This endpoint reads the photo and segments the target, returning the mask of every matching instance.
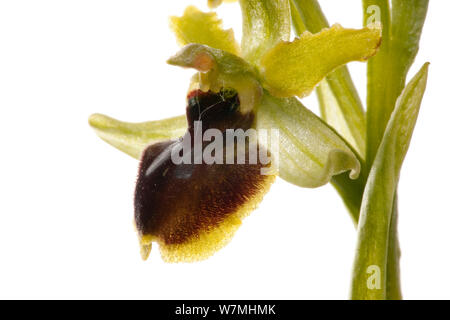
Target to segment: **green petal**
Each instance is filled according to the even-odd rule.
[[[131,123],[119,121],[104,115],[98,114],[90,115],[89,122],[90,126],[94,129],[98,136],[106,142],[136,159],[140,159],[141,154],[148,145],[165,140],[174,139],[181,136],[185,133],[187,126],[185,115],[157,121],[152,121],[140,123]]]
[[[348,70],[347,66],[342,66],[329,74],[318,86],[316,90],[319,102],[321,117],[341,135],[358,153],[360,160],[362,172],[357,180],[351,180],[345,173],[334,177],[331,182],[338,192],[346,206],[356,227],[359,218],[360,206],[366,178],[364,173],[365,167],[364,160],[366,145],[366,131],[365,114],[362,103]],[[317,0],[290,0],[292,21],[296,34],[299,35],[306,31],[317,33],[330,26]]]
[[[334,176],[347,171],[351,171],[351,178],[357,178],[359,174],[360,164],[357,158],[347,143],[319,118],[306,108],[295,98],[276,98],[265,92],[256,116],[256,126],[258,130],[264,129],[268,130],[275,129],[279,130],[278,164],[280,177],[289,182],[302,187],[318,187],[327,183]],[[273,154],[277,154],[272,147],[268,146]]]
[[[323,119],[334,128],[358,151],[359,156],[365,158],[366,146],[366,128],[365,113],[363,109],[361,101],[354,85],[347,67],[344,66],[337,69],[331,73],[321,82],[317,88],[317,93],[321,114]]]
[[[316,34],[306,32],[292,42],[281,42],[261,59],[262,73],[266,88],[274,95],[280,97],[287,97],[295,95],[303,97],[311,93],[315,86],[329,73],[338,67],[352,61],[365,61],[376,53],[381,41],[381,30],[379,25],[375,24],[359,30],[343,28],[337,24]]]
[[[268,49],[270,49],[282,40],[288,41],[290,36],[290,13],[288,0],[240,0],[243,23],[243,32],[241,44],[243,55],[247,60],[257,65],[262,57]]]
[[[344,115],[340,112],[339,105],[337,100],[330,87],[328,82],[324,79],[317,88],[317,93],[319,101],[320,113],[323,119],[346,139],[352,146],[356,146],[356,141],[352,135],[348,125],[344,118]]]
[[[182,46],[192,43],[197,43],[206,45],[235,54],[239,54],[239,46],[234,37],[233,29],[224,30],[222,27],[222,22],[214,12],[205,13],[192,6],[186,7],[186,9],[182,17],[171,17],[170,21],[172,29],[176,36],[179,44]]]
[[[201,72],[194,79],[203,91],[211,90],[217,93],[221,88],[228,87],[235,88],[238,92],[242,111],[246,112],[254,108],[259,102],[262,93],[256,69],[241,58],[228,52],[221,50],[198,44],[191,44],[182,48],[180,52],[168,60],[168,63],[177,66],[193,68]]]
[[[402,163],[406,155],[410,142],[426,86],[428,71],[428,62],[410,82],[403,92],[398,101],[390,119],[384,136],[371,170],[363,198],[358,229],[358,243],[354,268],[352,292],[352,299],[386,299],[387,258],[389,243],[391,216]],[[381,285],[380,290],[371,290],[367,285],[367,271],[370,266],[375,266],[380,269]]]
[[[322,118],[342,135],[358,152],[361,158],[365,158],[366,148],[366,131],[365,114],[361,100],[350,76],[347,66],[342,66],[329,74],[319,85],[316,92],[318,97]],[[304,31],[309,31],[313,33],[317,33],[324,29],[329,27],[328,21],[323,13],[317,0],[291,0],[291,13],[294,26],[297,35],[301,35]]]

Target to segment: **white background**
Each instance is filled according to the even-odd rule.
[[[213,299],[217,298],[252,299],[347,299],[355,241],[355,230],[341,201],[331,186],[311,190],[298,188],[278,179],[258,209],[244,223],[230,244],[207,261],[191,264],[164,264],[155,246],[148,261],[144,262],[140,258],[137,238],[132,225],[134,184],[137,171],[137,161],[117,151],[97,138],[86,122],[90,114],[100,112],[127,121],[153,120],[183,114],[185,107],[185,95],[191,71],[166,65],[165,60],[179,49],[168,27],[168,15],[180,15],[189,3],[206,10],[206,0],[148,1],[83,0],[71,1],[3,1],[0,5],[0,135],[1,142],[0,177],[0,298],[78,298]],[[416,72],[424,62],[431,61],[429,83],[409,153],[404,165],[400,187],[400,236],[402,251],[402,279],[405,298],[449,298],[450,243],[449,136],[450,106],[448,100],[448,18],[450,7],[448,1],[432,0],[418,56],[411,72]],[[322,6],[331,23],[338,22],[347,27],[360,27],[362,19],[360,0],[321,0]],[[225,4],[218,11],[228,28],[234,26],[236,35],[240,37],[240,12],[237,4]],[[361,95],[365,99],[365,64],[351,63],[350,67]],[[308,107],[317,111],[317,99],[313,96],[303,100]]]

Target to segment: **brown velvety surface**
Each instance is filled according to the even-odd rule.
[[[260,192],[261,187],[270,180],[269,176],[261,175],[260,170],[263,164],[249,164],[247,155],[245,164],[174,164],[171,158],[172,149],[183,142],[181,137],[179,140],[162,142],[149,146],[145,152],[141,162],[135,195],[135,218],[137,229],[141,236],[150,234],[167,245],[178,244],[197,237],[203,232],[207,232],[218,226]],[[226,92],[213,93],[209,92],[202,92],[197,90],[192,92],[188,97],[187,116],[189,126],[188,131],[192,140],[194,136],[194,121],[201,120],[203,129],[217,128],[223,133],[228,129],[235,129],[240,128],[245,130],[251,127],[253,120],[253,113],[240,114],[237,94]],[[236,142],[225,148],[236,148]],[[183,139],[188,139],[187,134]],[[248,153],[248,142],[246,152]]]

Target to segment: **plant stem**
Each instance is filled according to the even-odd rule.
[[[418,51],[418,46],[428,7],[428,0],[414,0],[408,1],[392,0],[392,11],[388,0],[363,0],[364,25],[377,21],[382,22],[383,30],[383,39],[381,47],[377,55],[368,61],[367,108],[367,147],[366,162],[369,169],[370,169],[377,153],[396,102],[405,85],[407,74]],[[397,230],[398,217],[397,200],[396,194],[393,203],[389,232],[386,273],[386,299],[393,300],[398,300],[402,298],[400,280],[400,251]]]
[[[361,203],[364,187],[365,182],[362,176],[356,180],[352,180],[348,177],[348,173],[344,173],[333,177],[331,183],[335,188],[342,199],[352,219],[353,223],[357,226],[359,218]]]
[[[407,153],[426,86],[428,73],[428,64],[427,62],[408,84],[398,100],[395,108],[389,121],[383,138],[374,161],[364,190],[358,227],[358,241],[354,265],[351,298],[359,300],[372,300],[401,299],[399,264],[400,253],[397,236],[397,221],[398,217],[397,204],[397,187],[403,161]]]
[[[317,90],[322,117],[331,125],[338,129],[340,134],[347,140],[365,161],[361,159],[362,169],[361,177],[355,181],[350,180],[347,175],[342,174],[333,178],[332,183],[343,200],[355,225],[358,225],[363,198],[363,194],[367,192],[366,201],[373,197],[369,202],[363,205],[364,219],[359,226],[359,237],[358,241],[361,252],[357,252],[357,259],[352,289],[353,299],[401,299],[400,274],[399,262],[400,253],[397,229],[398,217],[396,181],[392,181],[392,177],[385,176],[381,168],[368,184],[376,184],[366,186],[368,175],[371,169],[396,102],[404,87],[407,73],[418,50],[418,44],[428,5],[428,0],[393,0],[392,15],[389,0],[363,0],[364,18],[364,25],[378,21],[383,24],[383,43],[377,56],[368,61],[367,133],[360,130],[366,130],[366,121],[360,100],[345,66],[340,68],[327,77]],[[293,25],[298,35],[307,30],[316,33],[329,26],[317,0],[290,0]],[[370,261],[379,265],[382,276],[382,289],[373,291],[367,290],[367,280],[366,267]],[[368,252],[364,252],[369,246],[372,239],[379,242],[378,248]],[[388,164],[384,165],[387,170],[394,169]],[[371,188],[379,189],[374,193]]]

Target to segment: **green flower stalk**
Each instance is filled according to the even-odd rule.
[[[354,220],[358,222],[360,209],[357,205],[362,203],[361,214],[365,219],[367,202],[375,203],[387,201],[387,208],[374,210],[377,216],[371,225],[366,225],[363,219],[359,224],[359,241],[355,263],[354,278],[352,284],[352,299],[401,299],[399,266],[400,252],[397,234],[397,204],[396,191],[390,191],[388,199],[377,199],[375,195],[367,196],[366,194],[386,191],[390,177],[378,180],[376,184],[368,183],[366,173],[372,177],[373,171],[378,169],[373,164],[375,155],[387,161],[393,162],[392,148],[380,156],[376,155],[380,144],[386,136],[395,134],[386,130],[388,121],[392,121],[394,106],[403,90],[407,73],[418,51],[418,45],[427,10],[428,1],[392,1],[392,9],[387,0],[363,0],[364,24],[379,22],[383,25],[383,38],[379,53],[368,61],[368,87],[366,123],[367,136],[365,161],[362,162],[362,174],[357,184],[334,179],[333,183],[346,204]],[[355,90],[331,90],[332,85],[344,88],[354,88],[349,76],[341,77],[342,73],[349,74],[343,66],[336,71],[320,84],[317,90],[322,117],[341,132],[349,141],[356,140],[347,129],[363,122],[354,120],[360,112],[360,108],[346,109],[346,101],[355,101]],[[299,32],[307,30],[317,31],[329,25],[316,0],[291,0],[292,15],[295,29]],[[417,76],[422,80],[415,90],[419,91],[414,96],[415,108],[419,108],[425,88],[428,65],[426,64]],[[410,109],[411,118],[402,119],[403,130],[402,134],[411,134],[415,124],[414,112]],[[382,257],[383,262],[379,264],[368,264],[370,254]],[[378,228],[385,233],[379,240],[375,238],[373,232]],[[376,286],[364,281],[381,279]],[[410,139],[405,139],[401,145],[407,149]],[[369,234],[362,245],[361,241],[365,232]],[[387,242],[382,247],[378,241]],[[328,114],[338,115],[330,119]],[[353,185],[353,189],[348,189],[349,184]],[[383,220],[386,224],[381,227]]]
[[[187,94],[186,115],[168,119],[139,123],[125,123],[97,113],[89,118],[90,125],[103,140],[140,161],[135,197],[135,222],[143,259],[149,258],[153,242],[158,243],[163,259],[168,262],[196,261],[207,258],[229,242],[245,217],[256,207],[277,176],[299,187],[317,188],[331,181],[345,203],[358,229],[358,240],[351,294],[353,299],[401,299],[398,268],[399,252],[396,228],[397,220],[397,187],[401,165],[406,154],[426,84],[427,63],[405,88],[406,75],[415,57],[426,12],[427,1],[393,1],[392,10],[387,1],[364,1],[365,23],[361,29],[347,29],[337,24],[330,27],[316,0],[240,0],[243,34],[240,44],[235,40],[233,30],[223,30],[220,20],[214,12],[203,12],[190,5],[182,16],[171,18],[171,26],[182,49],[167,61],[171,65],[195,69]],[[346,66],[351,61],[368,61],[368,86],[367,115]],[[320,118],[304,106],[299,99],[311,94],[316,89],[321,112]],[[249,133],[244,139],[227,140],[231,131]],[[214,162],[199,158],[198,147],[214,156]],[[260,159],[251,162],[252,150],[268,156],[267,161]],[[276,132],[276,142],[259,133]],[[217,7],[223,1],[209,1],[210,8]],[[298,35],[291,41],[291,26]],[[388,68],[387,81],[383,78],[384,68]],[[209,139],[197,141],[197,137],[207,135]],[[227,142],[218,148],[217,142],[222,140]]]

